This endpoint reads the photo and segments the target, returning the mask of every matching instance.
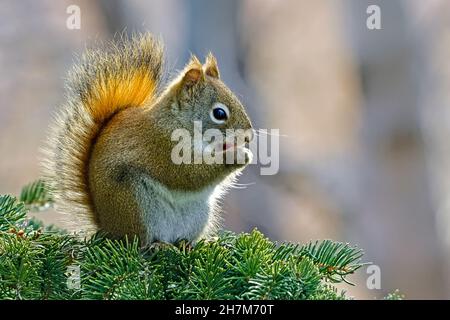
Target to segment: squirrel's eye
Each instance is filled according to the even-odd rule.
[[[212,121],[218,124],[222,124],[223,123],[228,119],[229,115],[229,111],[228,109],[224,104],[220,103],[215,103],[212,108],[210,114]]]

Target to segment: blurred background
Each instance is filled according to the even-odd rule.
[[[273,240],[306,242],[310,240],[329,238],[357,245],[366,251],[365,259],[381,268],[381,290],[369,290],[366,286],[367,273],[364,268],[353,279],[357,287],[344,286],[345,290],[356,298],[380,298],[398,288],[409,298],[450,298],[450,122],[450,2],[445,0],[398,0],[394,1],[338,0],[309,1],[305,0],[256,0],[230,1],[206,0],[100,1],[0,0],[0,193],[18,194],[22,186],[39,177],[38,157],[52,114],[64,100],[64,78],[76,54],[101,39],[110,39],[119,32],[149,31],[165,39],[168,71],[172,74],[186,63],[191,52],[202,57],[210,50],[217,56],[223,79],[241,98],[247,107],[256,128],[280,128],[280,172],[272,176],[261,176],[258,166],[251,166],[240,179],[240,183],[252,183],[244,190],[232,190],[225,202],[224,228],[239,232],[258,228]],[[381,8],[381,30],[369,30],[366,25],[368,6],[374,4]],[[69,5],[78,5],[81,11],[81,29],[72,31],[66,27]],[[60,216],[52,211],[36,214],[43,220],[58,224]]]

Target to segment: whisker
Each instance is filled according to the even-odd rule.
[[[257,182],[245,183],[239,183],[235,182],[230,185],[230,188],[235,189],[240,189],[238,190],[245,189],[249,186],[257,184],[255,183]]]
[[[235,189],[240,190],[247,189],[247,187],[232,186],[231,185],[231,189]]]
[[[276,134],[270,133],[267,131],[260,131],[263,129],[253,129],[255,135],[257,136],[264,135],[273,136],[284,137],[288,137],[288,135],[280,134]]]
[[[252,182],[248,183],[235,183],[235,185],[242,186],[247,186],[254,185],[257,183],[255,182]]]

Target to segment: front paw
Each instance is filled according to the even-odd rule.
[[[155,241],[149,245],[148,249],[155,252],[162,250],[166,250],[170,248],[174,247],[174,245],[170,243],[161,241]]]
[[[180,251],[187,252],[191,251],[193,248],[193,243],[185,239],[181,239],[176,242],[175,245]]]

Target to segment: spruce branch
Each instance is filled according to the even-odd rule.
[[[9,231],[21,225],[25,220],[26,215],[27,211],[23,203],[20,202],[15,198],[9,195],[0,195],[0,231],[5,232]]]
[[[160,249],[142,248],[137,238],[114,240],[101,233],[85,240],[57,229],[43,227],[40,222],[26,217],[28,206],[11,196],[0,196],[0,299],[347,299],[344,292],[338,292],[333,283],[348,282],[347,277],[361,267],[362,250],[331,240],[311,242],[305,245],[272,242],[256,229],[249,233],[237,234],[227,231],[220,233],[216,239],[203,240],[192,247],[183,242]],[[48,203],[50,200],[41,181],[26,186],[21,197],[28,205]],[[68,278],[67,269],[74,266],[79,267],[80,288],[70,288],[67,284]]]
[[[33,182],[23,187],[20,196],[20,201],[27,205],[30,209],[35,210],[41,210],[46,208],[51,205],[53,201],[49,191],[48,187],[43,180],[39,179],[39,180]]]
[[[320,272],[324,274],[327,278],[329,280],[336,283],[343,281],[349,284],[354,285],[346,280],[346,276],[353,273],[368,263],[361,263],[361,259],[363,255],[363,251],[346,243],[334,242],[330,240],[325,240],[320,242],[318,241],[308,243],[300,249],[303,253],[302,254],[310,257],[319,268]]]

